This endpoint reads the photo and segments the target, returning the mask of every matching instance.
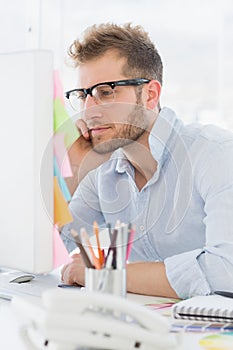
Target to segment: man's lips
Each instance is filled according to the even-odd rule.
[[[98,135],[104,132],[109,129],[111,128],[108,126],[99,126],[97,127],[92,128],[89,130],[92,136]]]

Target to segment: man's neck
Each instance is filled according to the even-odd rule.
[[[154,159],[150,150],[150,149],[138,143],[134,143],[134,151],[132,152],[125,152],[125,154],[130,163],[132,164],[135,169],[135,182],[139,190],[141,190],[147,182],[151,179],[155,172],[157,168],[157,163],[155,159]]]
[[[152,125],[149,131],[145,131],[141,137],[137,141],[133,142],[125,147],[124,148],[124,154],[135,169],[135,182],[139,190],[141,190],[147,182],[151,179],[155,172],[157,168],[157,162],[153,157],[150,149],[149,142],[149,137],[151,129],[153,125]]]

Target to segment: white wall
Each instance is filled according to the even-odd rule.
[[[115,1],[97,0],[10,0],[6,1],[0,0],[1,7],[0,34],[0,51],[15,50],[36,47],[52,49],[55,54],[55,64],[60,70],[65,89],[75,87],[75,72],[66,65],[66,52],[69,45],[88,25],[108,21],[119,23],[130,22],[143,25],[155,42],[164,62],[164,85],[162,97],[162,104],[174,108],[186,122],[192,121],[211,122],[233,129],[233,119],[231,115],[231,99],[233,88],[233,4],[231,0],[121,0]]]

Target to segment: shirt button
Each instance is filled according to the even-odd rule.
[[[144,230],[144,226],[142,225],[140,225],[140,230],[143,231]]]

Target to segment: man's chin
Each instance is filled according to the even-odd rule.
[[[118,149],[127,145],[130,143],[132,143],[132,140],[122,139],[112,139],[112,140],[94,144],[94,141],[93,144],[93,149],[96,153],[103,154],[111,153]]]

